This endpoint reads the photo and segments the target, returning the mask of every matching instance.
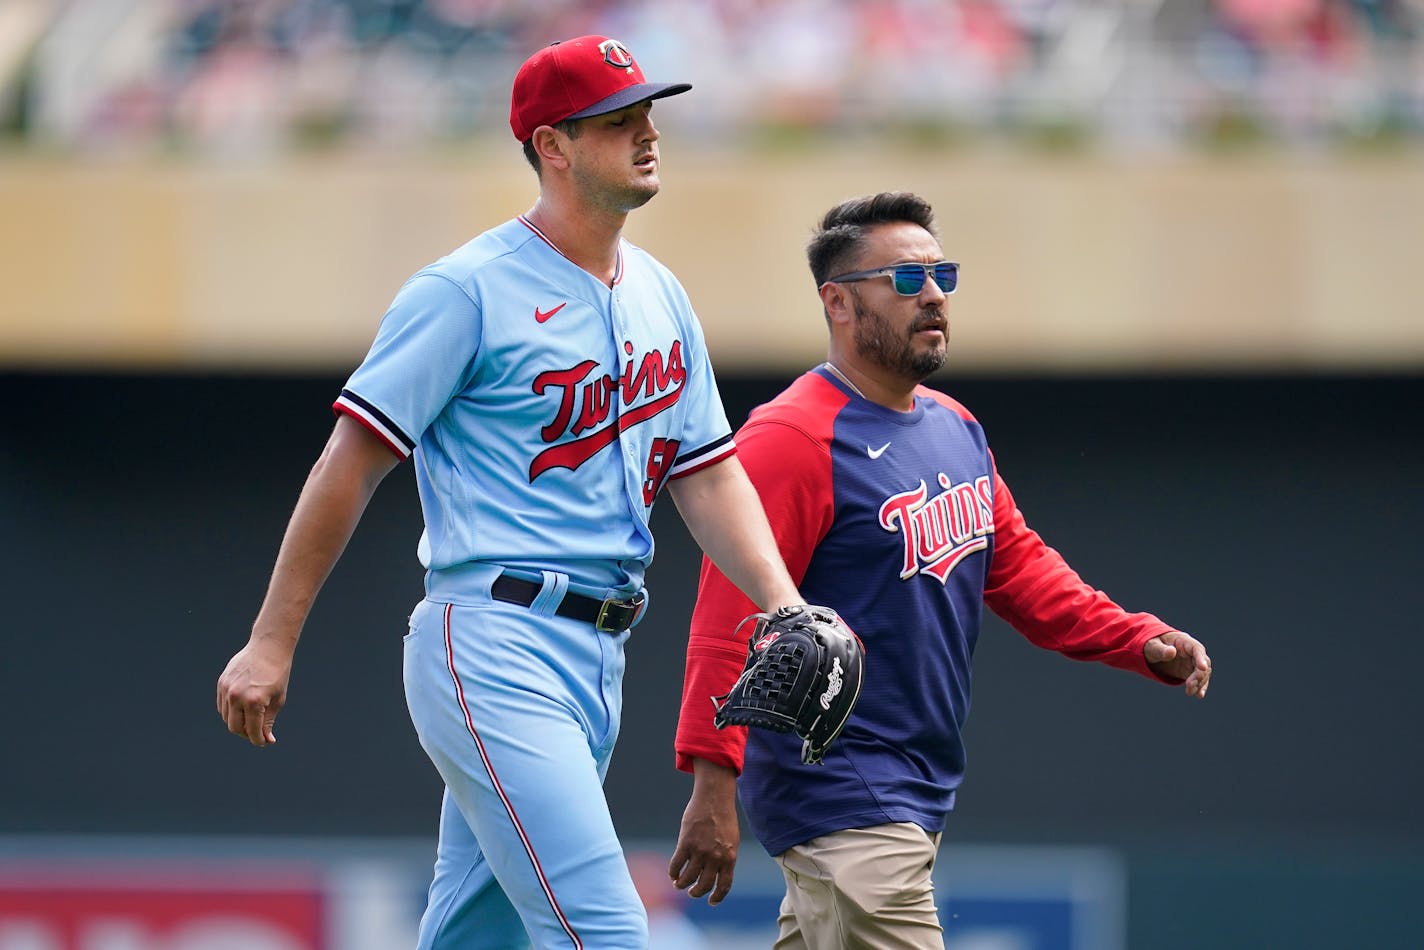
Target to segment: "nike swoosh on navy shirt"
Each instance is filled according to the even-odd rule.
[[[872,449],[867,444],[867,453],[870,459],[877,459],[887,450],[891,443],[887,442],[878,449]]]

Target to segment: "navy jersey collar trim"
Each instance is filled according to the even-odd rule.
[[[914,406],[909,412],[903,412],[884,406],[865,397],[849,388],[847,384],[827,369],[824,363],[813,368],[810,372],[826,381],[848,397],[848,405],[858,405],[879,416],[885,421],[904,426],[916,425],[924,416],[926,403],[930,400],[917,391],[914,395]]]

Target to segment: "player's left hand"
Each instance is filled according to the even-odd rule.
[[[1148,640],[1144,646],[1144,657],[1150,669],[1159,676],[1169,679],[1183,681],[1186,693],[1197,698],[1205,698],[1212,671],[1212,664],[1203,644],[1186,633],[1179,631],[1171,631]]]

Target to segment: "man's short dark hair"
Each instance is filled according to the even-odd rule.
[[[807,247],[808,262],[817,286],[821,286],[830,277],[847,271],[865,244],[869,229],[878,225],[904,222],[919,225],[937,238],[932,208],[926,200],[910,192],[887,192],[847,200],[830,209],[819,223]]]
[[[565,134],[568,138],[573,139],[577,138],[581,130],[580,119],[566,119],[552,126],[555,129]],[[531,138],[523,143],[523,152],[526,159],[535,171],[537,176],[542,174],[540,159],[532,144],[532,135]]]

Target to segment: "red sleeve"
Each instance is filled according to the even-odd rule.
[[[985,601],[991,610],[1035,644],[1078,660],[1091,660],[1168,682],[1177,681],[1155,676],[1145,662],[1142,645],[1149,639],[1174,629],[1151,614],[1127,612],[1101,591],[1088,586],[1070,566],[1029,527],[996,469],[994,475],[995,548],[985,590]]]
[[[744,666],[752,623],[737,630],[739,623],[758,608],[704,557],[688,641],[683,697],[675,742],[676,768],[690,773],[693,758],[701,758],[741,770],[747,729],[731,726],[719,731],[713,724],[714,707],[711,698],[728,692]],[[737,435],[738,457],[761,498],[780,551],[793,581],[799,584],[818,544],[830,527],[834,510],[828,443],[794,424],[769,421],[748,423]]]

